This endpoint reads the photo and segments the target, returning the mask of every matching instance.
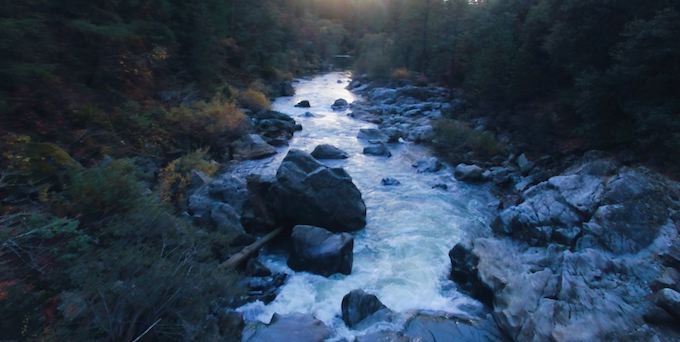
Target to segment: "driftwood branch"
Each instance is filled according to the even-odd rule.
[[[250,257],[274,238],[283,231],[283,228],[278,228],[273,231],[269,233],[252,244],[244,248],[239,252],[233,255],[227,260],[220,265],[221,268],[231,269],[235,269],[237,267]]]

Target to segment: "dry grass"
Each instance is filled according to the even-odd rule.
[[[265,94],[260,91],[250,88],[242,92],[239,96],[239,103],[245,107],[252,110],[257,111],[267,110],[271,109],[271,103]]]

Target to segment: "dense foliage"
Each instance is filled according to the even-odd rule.
[[[624,0],[593,1],[589,0],[386,0],[377,17],[386,17],[382,26],[365,36],[358,46],[357,69],[377,77],[388,77],[393,69],[404,68],[425,74],[432,80],[463,88],[476,109],[505,130],[514,130],[535,149],[569,151],[576,149],[601,148],[634,152],[642,160],[677,169],[680,156],[680,47],[680,4],[676,1],[666,0],[647,2]]]
[[[192,169],[215,173],[229,143],[250,130],[247,112],[270,109],[270,98],[283,92],[292,76],[315,71],[331,64],[337,54],[352,54],[356,71],[377,78],[422,83],[434,82],[463,89],[467,97],[466,116],[455,113],[437,123],[438,148],[451,155],[474,151],[477,156],[493,157],[505,148],[493,135],[465,122],[471,116],[484,116],[490,127],[509,132],[536,152],[574,151],[596,148],[633,152],[638,160],[651,162],[677,173],[680,157],[680,5],[679,1],[587,0],[111,0],[91,1],[26,0],[0,2],[0,315],[0,340],[131,340],[153,327],[145,337],[156,340],[212,340],[220,338],[215,322],[224,303],[240,293],[233,275],[216,269],[228,252],[232,237],[198,227],[182,218]]]
[[[183,217],[192,169],[214,174],[227,153],[229,143],[251,129],[245,110],[259,111],[270,108],[269,96],[278,96],[292,76],[321,69],[336,54],[347,50],[347,32],[337,20],[319,15],[314,0],[274,1],[209,0],[203,1],[162,0],[82,1],[31,0],[1,2],[0,7],[0,232],[0,340],[93,340],[130,341],[146,332],[145,340],[230,340],[238,337],[219,330],[217,323],[227,303],[241,293],[235,275],[217,267],[232,251],[232,237],[194,224]]]

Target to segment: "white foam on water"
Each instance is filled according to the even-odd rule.
[[[362,155],[362,150],[366,143],[355,138],[359,129],[376,126],[347,117],[347,112],[333,112],[330,107],[336,99],[343,98],[351,103],[359,98],[344,88],[351,75],[347,73],[334,72],[298,82],[296,86],[296,96],[276,99],[273,109],[290,115],[303,125],[304,131],[297,133],[289,147],[311,152],[318,144],[329,143],[350,153],[350,159],[338,161],[323,161],[329,166],[345,168],[361,191],[367,206],[367,227],[355,234],[354,261],[352,275],[335,275],[328,278],[304,272],[294,272],[286,266],[286,255],[262,253],[261,260],[272,270],[289,274],[288,279],[275,300],[268,305],[258,302],[245,305],[239,309],[247,319],[268,323],[274,313],[284,314],[295,312],[310,313],[334,328],[338,338],[347,338],[364,333],[347,329],[340,318],[342,297],[353,289],[362,289],[377,296],[385,305],[398,312],[414,310],[434,310],[458,313],[460,306],[473,300],[456,291],[456,287],[447,279],[450,266],[448,252],[470,230],[487,228],[492,212],[490,205],[494,200],[487,188],[456,182],[446,170],[435,174],[417,174],[411,164],[416,160],[431,156],[431,152],[423,146],[406,143],[389,145],[394,157],[388,158]],[[287,148],[280,148],[280,153],[269,159],[236,164],[231,172],[273,174],[285,155]],[[380,180],[385,177],[394,177],[403,184],[397,186],[382,186]],[[302,100],[309,100],[312,108],[294,108],[295,104]],[[433,189],[432,185],[443,182],[450,186],[448,190]],[[388,329],[390,324],[384,323],[371,329]],[[321,115],[314,117],[304,117],[306,111]]]

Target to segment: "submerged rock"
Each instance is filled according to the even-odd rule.
[[[378,129],[372,128],[365,128],[361,129],[360,128],[357,138],[361,139],[366,140],[373,143],[384,143],[389,141],[389,137],[382,132]]]
[[[385,144],[381,143],[380,144],[366,147],[363,150],[363,154],[375,156],[380,156],[391,157],[392,155],[391,153]]]
[[[329,276],[336,273],[351,274],[353,259],[353,237],[347,233],[342,233],[334,234],[322,228],[304,225],[299,225],[294,227],[291,237],[293,244],[293,252],[288,260],[288,264],[292,269],[300,271],[307,271],[325,276]]]
[[[353,183],[351,177],[341,168],[330,168],[320,163],[310,155],[302,151],[293,149],[288,152],[277,172],[276,179],[269,194],[270,206],[281,224],[286,225],[307,224],[321,227],[338,232],[358,230],[364,227],[366,223],[366,207],[359,190]]]
[[[266,325],[262,324],[258,324],[252,327],[247,327],[244,331],[242,342],[277,342],[281,341],[296,342],[322,342],[331,336],[331,330],[324,323],[310,315],[298,313],[293,313],[283,316],[278,314],[274,314],[270,323]]]
[[[314,151],[311,154],[314,158],[319,159],[344,159],[348,158],[348,154],[344,151],[332,145],[327,144],[323,144],[315,147]]]
[[[438,159],[434,157],[419,160],[412,164],[418,173],[431,173],[436,172],[442,169],[443,165]]]
[[[394,178],[390,177],[386,177],[381,180],[381,184],[384,186],[396,186],[401,184],[402,183],[398,180]]]

